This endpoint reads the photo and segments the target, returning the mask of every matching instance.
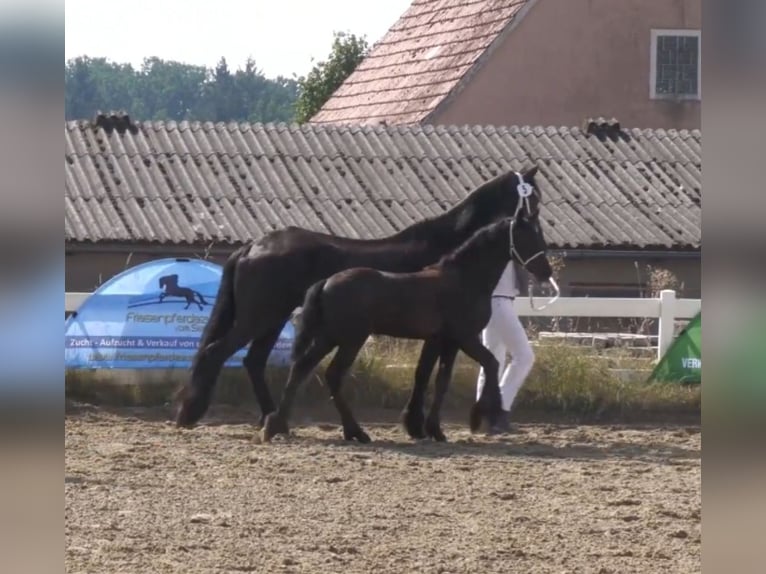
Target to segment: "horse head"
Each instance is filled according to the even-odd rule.
[[[497,222],[507,217],[517,217],[530,218],[535,217],[539,210],[542,199],[542,194],[534,178],[539,169],[535,166],[519,172],[511,171],[505,173],[482,185],[465,199],[465,208],[461,211],[458,221],[458,229],[470,229],[477,230],[484,226]]]
[[[500,193],[498,201],[500,205],[501,217],[510,215],[517,218],[524,218],[530,220],[537,217],[542,200],[542,193],[534,179],[539,169],[535,166],[520,172],[508,172],[503,187],[504,191]]]

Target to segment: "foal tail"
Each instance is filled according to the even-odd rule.
[[[295,337],[292,352],[292,360],[296,360],[304,354],[308,349],[323,319],[321,300],[322,292],[326,282],[325,278],[313,284],[307,291],[304,300],[301,316]]]

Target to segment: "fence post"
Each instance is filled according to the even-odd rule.
[[[676,294],[674,290],[662,290],[660,293],[660,303],[657,359],[659,361],[670,346],[673,340],[674,332]]]

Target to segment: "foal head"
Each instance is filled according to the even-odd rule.
[[[539,282],[544,283],[552,277],[552,269],[546,255],[547,247],[542,230],[535,214],[531,216],[514,218],[510,217],[486,226],[481,229],[454,251],[442,258],[441,263],[456,265],[475,270],[484,269],[489,270],[497,268],[499,275],[501,267],[511,259],[533,274]]]
[[[547,246],[537,213],[530,216],[520,216],[515,221],[511,219],[507,220],[507,228],[510,228],[509,233],[510,250],[513,259],[527,271],[533,275],[538,282],[545,283],[552,278],[552,269],[547,256]]]

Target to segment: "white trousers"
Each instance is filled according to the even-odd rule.
[[[502,400],[504,410],[509,411],[520,389],[534,364],[534,353],[522,324],[513,307],[513,301],[507,298],[492,298],[492,315],[482,335],[482,342],[493,354],[499,364],[499,381]],[[481,394],[485,380],[485,373],[481,368],[477,383],[477,401]],[[510,354],[512,360],[506,368],[506,351]]]

